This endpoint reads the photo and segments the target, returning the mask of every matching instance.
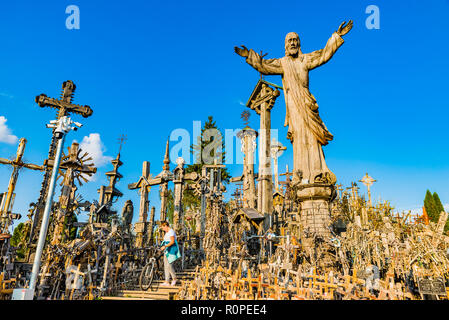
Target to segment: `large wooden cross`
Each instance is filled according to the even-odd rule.
[[[0,209],[0,233],[8,233],[8,229],[10,225],[11,221],[14,217],[20,217],[20,215],[15,215],[11,214],[12,210],[12,200],[14,193],[15,187],[18,179],[18,175],[21,168],[26,168],[34,170],[43,171],[45,167],[32,164],[23,163],[22,159],[27,141],[25,138],[20,139],[20,140],[15,159],[11,160],[0,158],[0,164],[10,165],[14,168],[10,178],[8,186],[8,190],[2,202],[2,206]]]
[[[138,223],[135,224],[136,240],[136,247],[142,247],[145,242],[145,235],[150,231],[150,239],[153,230],[147,230],[148,225],[147,221],[149,204],[148,196],[150,189],[150,184],[149,180],[151,179],[150,168],[150,162],[144,160],[142,171],[142,175],[137,182],[128,185],[128,189],[132,190],[139,189],[140,199],[139,218]]]
[[[281,176],[285,176],[285,179],[287,180],[279,182],[279,184],[284,186],[284,193],[287,198],[290,198],[289,192],[291,188],[292,179],[290,178],[293,176],[293,172],[289,172],[289,168],[287,164],[286,167],[286,172],[279,175]]]
[[[76,88],[76,85],[70,80],[63,82],[61,97],[60,99],[50,98],[46,95],[42,94],[36,97],[35,102],[41,107],[47,107],[54,108],[58,110],[58,114],[57,119],[58,119],[71,113],[80,115],[86,118],[92,115],[93,111],[90,107],[86,105],[84,106],[73,104],[72,101]]]
[[[135,226],[135,230],[138,236],[136,241],[136,245],[143,245],[145,242],[144,235],[150,232],[150,236],[147,240],[148,244],[152,242],[152,231],[153,227],[151,220],[154,220],[154,214],[152,219],[150,218],[150,224],[148,225],[146,221],[147,219],[149,204],[148,195],[152,186],[160,185],[161,207],[160,216],[160,220],[163,221],[166,219],[166,212],[168,200],[168,182],[173,180],[173,176],[169,169],[170,160],[169,157],[169,140],[167,140],[165,154],[163,162],[164,163],[162,172],[152,179],[150,172],[150,163],[146,161],[143,164],[142,175],[137,182],[128,185],[128,189],[132,190],[139,189],[140,199],[139,221]]]
[[[57,119],[59,119],[70,114],[78,114],[86,118],[93,114],[93,110],[88,106],[77,105],[72,103],[74,93],[76,89],[76,85],[70,80],[63,82],[61,97],[60,99],[50,98],[43,94],[40,95],[35,98],[35,102],[42,108],[47,107],[57,109]],[[30,244],[37,240],[37,235],[36,230],[39,230],[41,221],[41,213],[43,212],[47,195],[49,183],[51,175],[51,167],[45,165],[45,172],[38,201],[35,207],[32,227],[30,233],[30,237],[29,242]],[[53,132],[47,160],[53,160],[55,156],[57,141],[55,134],[55,128]]]

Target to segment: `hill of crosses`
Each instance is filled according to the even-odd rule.
[[[71,80],[63,82],[61,96],[55,99],[43,94],[35,98],[36,114],[43,108],[53,108],[56,117],[48,126],[52,131],[47,159],[41,164],[25,163],[27,139],[21,139],[15,156],[3,155],[0,164],[12,169],[7,191],[1,194],[0,219],[0,299],[75,300],[124,300],[128,299],[197,300],[446,300],[449,265],[449,238],[446,231],[448,217],[437,195],[428,193],[422,215],[412,216],[410,212],[396,213],[388,201],[372,201],[371,192],[376,180],[363,172],[349,187],[338,184],[339,179],[326,164],[323,149],[333,138],[320,116],[317,100],[309,90],[309,71],[327,64],[349,37],[353,22],[344,23],[330,36],[324,48],[303,54],[298,34],[291,32],[285,36],[285,57],[264,60],[265,56],[243,46],[233,48],[237,58],[260,73],[260,78],[253,88],[243,113],[233,115],[245,119],[245,127],[237,133],[244,157],[240,176],[231,177],[223,160],[224,153],[211,152],[212,161],[200,158],[199,164],[190,165],[182,158],[170,159],[170,141],[160,153],[162,168],[150,168],[150,162],[126,164],[143,170],[140,176],[130,177],[133,183],[121,186],[121,155],[125,137],[120,137],[120,151],[110,162],[106,185],[98,187],[98,194],[79,194],[80,185],[99,183],[91,179],[97,170],[91,156],[76,143],[65,145],[67,135],[81,125],[72,119],[82,116],[85,126],[96,108],[72,103],[77,85]],[[15,187],[22,169],[29,169],[42,176],[42,184],[29,187],[39,189],[39,197],[30,206],[27,220],[14,212]],[[284,106],[277,100],[281,93],[285,96],[286,124],[291,145],[285,146],[271,137],[271,112],[274,107],[284,111]],[[121,210],[114,205],[123,195],[119,188],[134,190],[140,199],[138,204],[128,200]],[[279,172],[278,159],[290,147],[293,155],[291,171]],[[162,204],[158,209],[149,205],[151,192],[157,192]],[[251,128],[247,123],[251,111],[260,122],[259,128]],[[266,81],[264,75],[280,76],[282,87]],[[208,141],[203,130],[201,143],[193,148],[201,154]],[[227,195],[227,185],[237,186],[233,195]],[[217,129],[213,118],[209,116],[208,129]],[[77,221],[81,213],[87,214],[87,221]]]

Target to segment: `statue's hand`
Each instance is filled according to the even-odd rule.
[[[353,25],[353,21],[351,20],[347,23],[347,25],[345,20],[339,27],[337,31],[337,34],[341,35],[339,36],[343,36],[345,35],[352,29]]]
[[[235,47],[234,46],[234,51],[239,55],[246,58],[249,54],[249,50],[243,45],[240,46],[243,48]]]

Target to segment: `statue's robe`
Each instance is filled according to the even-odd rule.
[[[246,62],[264,75],[282,75],[286,107],[286,117],[284,126],[288,126],[288,137],[293,144],[294,162],[294,172],[302,172],[302,179],[306,179],[310,183],[317,182],[327,177],[324,181],[335,183],[335,176],[327,167],[322,149],[333,137],[319,116],[318,105],[314,96],[309,92],[309,71],[314,69],[328,62],[344,41],[338,34],[334,33],[327,43],[324,49],[318,50],[311,53],[303,54],[300,49],[297,57],[288,56],[278,59],[263,59],[254,51],[250,49]]]

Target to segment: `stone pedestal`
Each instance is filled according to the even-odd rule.
[[[330,228],[331,220],[331,201],[335,198],[336,194],[335,186],[330,184],[322,184],[316,183],[314,184],[307,184],[299,185],[297,192],[297,197],[299,206],[300,226],[300,237],[302,246],[311,264],[319,268],[326,268],[333,265],[334,259],[330,252],[329,241],[332,236]]]
[[[325,239],[331,237],[331,233],[329,229],[331,221],[331,210],[330,203],[335,196],[335,186],[328,184],[304,184],[299,186],[297,192],[297,197],[299,204],[301,227],[301,240],[305,240],[317,236]]]

